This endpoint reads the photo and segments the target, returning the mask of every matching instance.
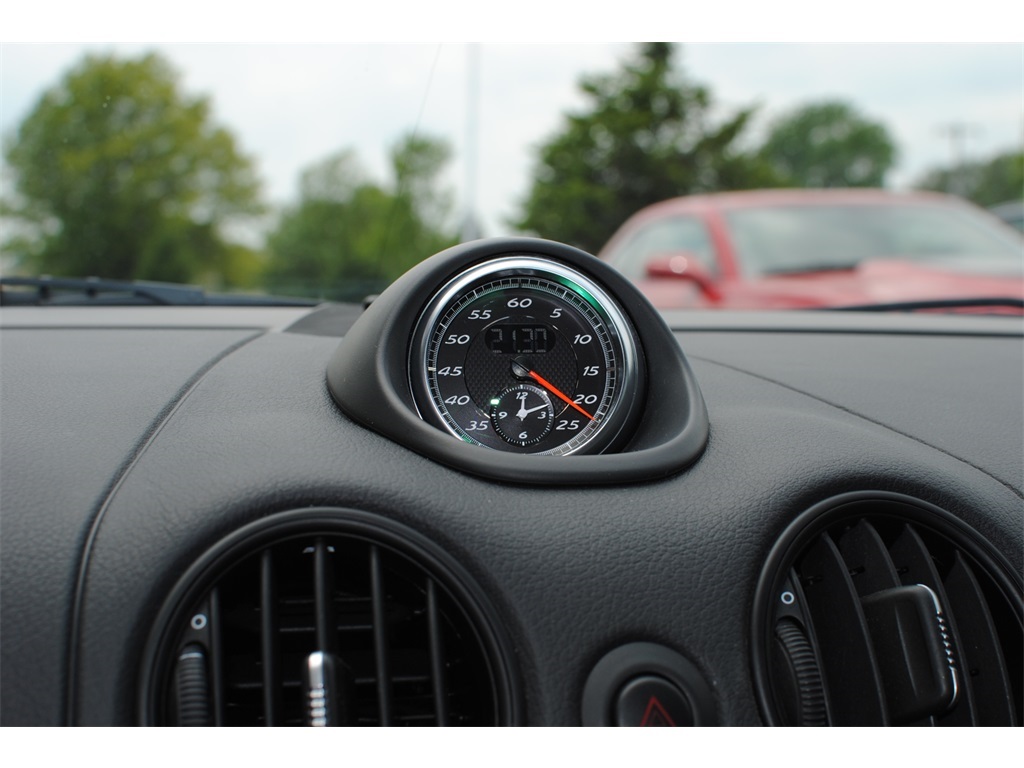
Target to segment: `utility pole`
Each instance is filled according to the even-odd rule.
[[[479,125],[480,52],[478,43],[468,43],[466,60],[467,74],[466,125],[464,166],[465,170],[465,199],[461,235],[462,242],[478,239],[482,236],[479,223],[476,217],[477,176]]]
[[[951,154],[951,162],[949,178],[946,191],[950,193],[965,197],[967,193],[967,171],[966,164],[967,160],[966,145],[969,136],[978,132],[981,126],[960,121],[961,122],[953,122],[940,126],[939,131],[950,138]]]

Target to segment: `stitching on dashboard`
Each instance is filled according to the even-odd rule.
[[[230,355],[265,334],[261,332],[256,332],[228,346],[205,362],[172,397],[142,435],[101,494],[101,500],[90,522],[87,535],[81,549],[76,572],[65,659],[65,686],[64,719],[66,725],[74,725],[77,717],[78,649],[86,580],[91,560],[91,554],[104,517],[123,482],[168,422],[213,368]]]
[[[754,372],[698,355],[690,354],[689,358],[725,368],[778,386],[798,394],[805,396],[875,425],[930,448],[971,467],[994,480],[1009,490],[1019,498],[1024,499],[1024,493],[1006,481],[994,475],[985,469],[959,456],[908,433],[902,431],[845,406],[788,384]]]

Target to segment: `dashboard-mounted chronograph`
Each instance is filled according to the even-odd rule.
[[[640,367],[634,331],[613,299],[599,286],[580,272],[548,260],[525,255],[497,258],[472,267],[448,282],[427,306],[416,326],[410,351],[410,381],[421,416],[466,442],[501,451],[558,455],[602,452],[614,443],[636,402]]]
[[[604,485],[665,478],[699,458],[709,436],[707,412],[699,385],[675,335],[658,312],[631,282],[605,262],[571,246],[535,238],[494,238],[463,243],[423,260],[376,297],[347,331],[327,363],[326,386],[343,414],[393,442],[449,468],[500,481],[533,486]],[[323,323],[334,324],[334,313],[324,313]]]

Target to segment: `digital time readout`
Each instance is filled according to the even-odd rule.
[[[555,343],[556,336],[547,325],[532,325],[500,324],[487,328],[485,344],[492,353],[509,354],[544,354],[550,351]]]

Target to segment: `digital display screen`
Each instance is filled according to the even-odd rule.
[[[549,327],[544,325],[525,325],[502,324],[492,326],[486,330],[486,345],[491,352],[505,354],[545,354],[554,346],[554,335]]]

